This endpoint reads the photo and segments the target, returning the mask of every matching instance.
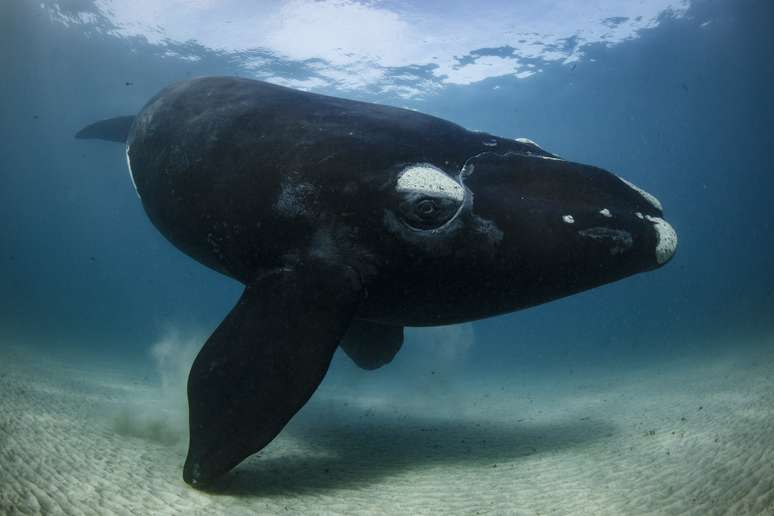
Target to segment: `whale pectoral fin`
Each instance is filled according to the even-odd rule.
[[[200,486],[215,479],[269,443],[311,396],[325,375],[338,342],[344,334],[361,299],[361,289],[351,270],[333,270],[329,267],[306,266],[293,269],[280,269],[269,272],[247,287],[237,304],[206,342],[193,363],[188,380],[190,439],[183,475],[187,483]]]
[[[123,143],[127,141],[131,126],[136,116],[122,116],[95,122],[85,127],[78,132],[75,137],[78,139],[98,139]]]
[[[402,326],[392,326],[364,321],[354,320],[351,324],[340,344],[341,347],[345,352],[360,368],[370,370],[376,369],[390,362],[401,348],[404,337]]]

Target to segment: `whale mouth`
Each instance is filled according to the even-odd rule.
[[[645,215],[640,212],[636,212],[627,216],[618,215],[614,218],[610,215],[610,223],[606,225],[599,225],[582,226],[575,231],[578,237],[612,256],[624,255],[635,251],[641,254],[649,254],[654,261],[656,267],[662,266],[671,260],[677,249],[678,240],[676,232],[672,226],[662,218],[651,215]],[[575,224],[575,217],[567,215],[562,218],[565,224]]]
[[[632,248],[633,240],[631,233],[622,229],[613,229],[601,226],[596,226],[586,229],[577,230],[577,233],[582,237],[591,239],[599,242],[604,245],[608,246],[611,255],[621,254]]]

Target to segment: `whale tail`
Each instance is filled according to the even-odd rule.
[[[78,139],[98,139],[123,143],[127,141],[130,130],[136,116],[122,116],[98,121],[87,126],[80,130],[75,136]]]

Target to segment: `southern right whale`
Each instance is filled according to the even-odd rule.
[[[186,255],[246,285],[240,300],[203,346],[192,367],[188,381],[190,445],[182,476],[195,487],[212,482],[251,454],[266,446],[314,393],[339,345],[360,367],[375,368],[389,362],[402,344],[404,326],[446,325],[523,309],[664,265],[674,254],[678,239],[656,198],[603,169],[562,159],[526,139],[513,140],[468,130],[447,121],[409,110],[318,95],[242,78],[212,76],[173,84],[151,99],[137,115],[96,122],[76,136],[124,142],[131,180],[153,225]]]

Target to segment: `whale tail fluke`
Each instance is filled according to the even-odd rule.
[[[98,121],[87,126],[80,130],[75,136],[78,139],[98,139],[123,143],[127,141],[130,129],[136,116],[122,116]]]

